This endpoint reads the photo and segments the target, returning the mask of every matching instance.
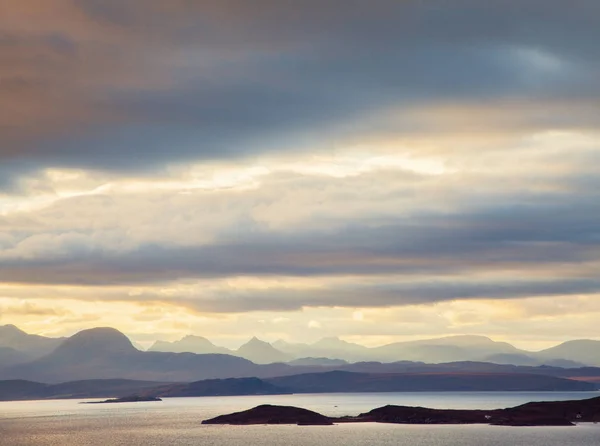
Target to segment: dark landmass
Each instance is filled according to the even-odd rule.
[[[145,396],[132,395],[127,397],[108,399],[103,401],[85,402],[80,404],[98,404],[117,403],[140,402],[149,402],[162,401],[162,399],[157,397]]]
[[[260,395],[300,393],[349,393],[372,392],[465,391],[592,391],[598,388],[597,384],[554,377],[536,375],[506,374],[472,374],[468,373],[432,374],[373,374],[333,371],[334,372],[314,373],[263,379],[255,378],[235,378],[216,380],[204,380],[186,384],[171,384],[148,390],[141,394],[165,397]]]
[[[288,406],[261,405],[249,410],[221,416],[211,419],[202,421],[202,424],[218,424],[241,425],[266,424],[286,424],[309,425],[333,425],[334,419],[306,409]]]
[[[322,373],[312,373],[266,379],[266,381],[278,387],[288,389],[295,393],[368,392],[399,392],[422,391],[590,391],[597,390],[598,385],[592,383],[567,379],[558,377],[529,374],[471,373],[403,373],[399,374],[371,373],[357,373],[342,371],[333,371]]]
[[[341,371],[313,373],[262,379],[256,377],[199,380],[189,383],[169,383],[118,379],[73,381],[57,384],[47,384],[23,380],[0,381],[0,400],[21,400],[114,397],[132,395],[139,395],[147,397],[185,397],[251,395],[266,395],[300,393],[317,393],[396,392],[414,392],[425,391],[434,392],[457,391],[593,391],[598,389],[600,382],[593,383],[550,376],[527,374],[453,373],[411,373],[397,374],[357,373]]]
[[[474,373],[522,374],[531,374],[552,376],[568,378],[577,377],[600,377],[600,368],[596,367],[566,368],[546,365],[540,366],[517,366],[509,364],[498,364],[486,362],[463,361],[434,364],[406,361],[400,361],[391,363],[369,362],[361,362],[337,367],[334,369],[339,370],[363,373],[461,373],[469,372]]]
[[[145,394],[163,397],[186,397],[209,396],[262,395],[286,394],[293,393],[286,389],[279,387],[257,378],[230,378],[226,379],[203,380],[186,384],[174,384],[162,386],[158,388],[150,389],[143,394]]]
[[[600,421],[600,396],[592,399],[569,401],[541,402],[533,402],[511,408],[490,410],[464,410],[434,409],[419,407],[397,406],[390,405],[378,408],[354,417],[350,416],[336,418],[326,416],[304,409],[292,407],[263,405],[246,411],[221,416],[203,421],[203,424],[227,424],[236,425],[259,424],[309,424],[330,425],[334,423],[348,423],[371,422],[401,424],[486,424],[510,426],[571,426],[578,422],[593,422]]]
[[[105,398],[125,395],[138,394],[150,389],[154,389],[165,384],[160,382],[142,381],[119,379],[113,379],[111,380],[90,380],[76,381],[57,384],[46,384],[37,382],[22,380],[14,380],[0,381],[0,401],[23,400],[60,399]]]

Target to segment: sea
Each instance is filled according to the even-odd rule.
[[[150,446],[157,445],[190,446],[314,445],[339,446],[372,445],[440,446],[444,445],[461,446],[509,445],[540,446],[600,446],[600,424],[581,423],[573,427],[515,427],[476,425],[403,425],[368,423],[327,426],[263,425],[243,426],[202,425],[200,421],[219,415],[248,409],[261,404],[287,405],[306,408],[331,416],[353,415],[389,404],[443,408],[473,408],[488,409],[509,407],[532,401],[569,400],[590,398],[600,396],[599,392],[454,392],[432,393],[351,393],[213,397],[166,398],[161,402],[149,402],[106,404],[79,404],[84,400],[56,400],[9,402],[0,402],[0,446]]]

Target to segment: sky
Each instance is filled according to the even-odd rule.
[[[0,8],[0,324],[12,323],[31,333],[62,337],[94,326],[114,326],[141,343],[195,334],[232,347],[255,335],[262,339],[310,342],[329,335],[372,346],[394,341],[459,334],[482,334],[534,351],[570,339],[600,337],[600,80],[600,3],[596,0],[304,0],[168,0],[4,0]]]

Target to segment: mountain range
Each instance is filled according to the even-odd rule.
[[[394,362],[402,360],[432,363],[459,361],[478,361],[528,366],[547,365],[562,367],[580,367],[585,365],[600,366],[600,341],[590,340],[581,340],[569,341],[554,347],[537,352],[533,352],[519,349],[508,343],[494,341],[485,336],[459,335],[447,337],[404,342],[397,342],[377,347],[371,348],[332,337],[324,338],[314,344],[292,343],[280,340],[270,344],[255,337],[236,350],[229,350],[215,345],[206,338],[194,336],[187,336],[178,341],[172,342],[157,341],[148,351],[208,353],[220,353],[243,357],[256,363],[266,364],[277,362],[315,363],[317,358],[323,358],[320,365],[325,365],[326,359],[350,362],[375,361],[384,362]]]
[[[38,358],[43,356],[57,347],[66,339],[64,338],[54,338],[37,335],[29,334],[23,331],[11,324],[0,326],[0,364],[4,364],[12,355],[14,361],[19,362]]]
[[[0,401],[54,399],[123,398],[127,399],[177,397],[230,396],[239,395],[272,395],[298,393],[396,392],[417,391],[439,392],[448,391],[598,391],[598,384],[559,377],[535,374],[516,373],[512,374],[500,373],[364,373],[335,371],[302,374],[260,379],[255,377],[241,378],[209,379],[186,383],[162,383],[146,381],[118,379],[102,379],[73,381],[56,384],[49,384],[24,380],[10,380],[0,381]]]
[[[0,367],[0,379],[19,379],[55,383],[75,380],[98,379],[141,379],[145,380],[174,382],[223,377],[225,373],[231,377],[254,376],[263,376],[290,367],[283,364],[274,364],[267,366],[261,366],[240,357],[222,354],[205,354],[158,352],[146,352],[136,349],[125,335],[112,328],[95,328],[82,331],[65,340],[56,348],[46,355],[28,362],[8,366]]]
[[[458,336],[410,342],[399,342],[375,348],[369,348],[334,338],[326,338],[313,344],[294,344],[278,341],[272,344],[253,338],[235,351],[214,345],[208,339],[197,336],[187,336],[176,342],[156,342],[147,352],[136,348],[124,334],[112,328],[96,328],[82,331],[68,338],[48,338],[26,333],[11,325],[0,327],[0,379],[18,379],[54,383],[77,380],[100,379],[128,379],[161,382],[189,382],[208,379],[252,377],[265,378],[305,373],[339,370],[364,373],[419,373],[461,370],[467,372],[544,374],[563,377],[600,375],[595,372],[581,372],[583,365],[600,365],[600,341],[584,340],[567,342],[540,352],[526,352],[506,343],[494,341],[482,336]]]
[[[98,396],[122,396],[132,392],[146,392],[159,386],[163,396],[256,394],[355,391],[486,390],[593,390],[600,384],[600,368],[590,367],[571,368],[531,365],[506,365],[474,361],[455,361],[431,364],[415,361],[380,362],[376,361],[350,362],[323,357],[310,357],[284,362],[261,364],[231,354],[145,351],[138,350],[124,334],[112,328],[95,328],[82,331],[66,339],[58,340],[58,346],[45,354],[34,358],[11,347],[3,347],[0,351],[13,360],[0,363],[0,398],[17,399]],[[485,352],[485,346],[500,344],[501,349],[510,350],[507,345],[480,338],[462,337],[458,339],[444,338],[437,345],[424,342],[389,344],[405,351],[425,346],[425,351],[440,350],[446,345],[455,352],[458,340],[462,349],[472,345],[474,351]],[[272,344],[254,338],[237,351],[263,362],[279,351]],[[325,346],[352,349],[354,345],[333,339],[327,339],[319,343],[322,354]],[[9,327],[13,345],[30,345],[17,337],[29,339],[29,335]],[[289,357],[278,355],[279,360]],[[575,350],[579,355],[586,351]]]

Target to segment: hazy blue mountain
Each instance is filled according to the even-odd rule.
[[[227,348],[217,346],[206,338],[200,336],[188,335],[177,341],[172,342],[164,341],[157,341],[147,350],[150,351],[171,352],[180,353],[187,352],[201,354],[215,353],[222,354],[236,354]]]
[[[112,328],[97,328],[82,331],[67,339],[51,353],[43,357],[27,363],[0,369],[0,379],[21,379],[51,383],[79,380],[116,378],[168,382],[187,382],[211,378],[254,376],[273,376],[286,373],[290,366],[283,364],[268,366],[259,366],[245,359],[229,355],[210,354],[143,352],[136,349],[125,335]]]
[[[527,366],[538,366],[545,365],[564,368],[574,368],[585,367],[587,364],[565,359],[544,359],[540,357],[535,357],[535,354],[512,354],[508,353],[506,354],[497,354],[486,357],[484,361],[499,364],[507,364]]]
[[[506,342],[497,342],[483,336],[462,335],[439,338],[394,343],[371,349],[372,359],[383,361],[394,361],[401,360],[433,363],[457,361],[479,361],[496,354],[521,353],[523,352]]]
[[[7,347],[18,351],[30,357],[40,357],[53,351],[65,338],[52,338],[36,335],[29,334],[23,331],[11,324],[8,325],[0,326],[0,347]]]
[[[579,362],[565,359],[545,359],[547,360],[540,359],[540,365],[545,365],[553,367],[564,368],[568,369],[579,368],[584,368],[588,367],[588,364],[584,364]]]
[[[289,361],[293,357],[279,350],[272,345],[255,337],[254,337],[239,348],[234,354],[258,364],[266,364]]]
[[[273,345],[280,350],[297,359],[307,357],[324,357],[332,359],[340,359],[351,362],[368,360],[370,357],[370,349],[364,346],[344,341],[336,337],[326,337],[312,344],[298,343],[291,343],[281,340],[276,341]]]
[[[26,362],[34,359],[29,355],[23,352],[14,349],[9,347],[0,347],[0,368]]]
[[[280,339],[272,343],[275,348],[295,358],[306,357],[304,354],[305,352],[309,352],[310,346],[309,344],[299,343],[291,343]]]
[[[158,341],[148,350],[153,351],[232,354],[261,364],[299,360],[305,358],[323,358],[353,362],[375,361],[380,362],[391,362],[404,361],[434,363],[440,363],[462,361],[487,361],[500,364],[526,365],[530,366],[547,365],[571,368],[586,365],[600,365],[600,341],[581,340],[568,342],[540,352],[532,352],[519,349],[508,343],[494,341],[485,336],[465,335],[459,335],[430,339],[392,343],[380,347],[370,348],[333,337],[326,337],[312,344],[302,343],[292,343],[280,340],[271,344],[254,338],[236,351],[217,346],[205,338],[197,336],[187,336],[179,341],[171,342]],[[293,365],[340,365],[340,363],[332,363],[299,361]]]
[[[294,360],[288,361],[288,364],[294,366],[341,366],[349,364],[347,361],[339,359],[321,358],[316,358],[308,357],[306,358],[299,358]]]
[[[493,354],[485,358],[485,361],[498,364],[507,364],[527,366],[536,366],[541,365],[539,360],[529,355],[520,353],[500,353],[496,354]]]
[[[463,335],[404,342],[397,342],[374,348],[369,348],[358,344],[347,342],[335,337],[328,337],[312,344],[297,344],[278,341],[274,344],[278,349],[296,357],[318,357],[337,358],[352,362],[371,361],[394,362],[403,360],[434,363],[470,360],[483,360],[487,357],[499,354],[526,354],[509,344],[502,342],[496,342],[484,336],[472,336]]]
[[[568,341],[554,347],[540,351],[534,354],[535,358],[556,360],[557,359],[561,359],[573,361],[593,366],[600,366],[600,341],[592,340],[575,340],[571,341]]]

